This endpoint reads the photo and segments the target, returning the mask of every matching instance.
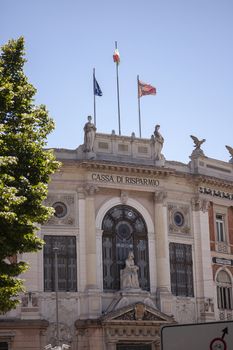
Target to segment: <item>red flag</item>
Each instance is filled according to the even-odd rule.
[[[147,84],[144,83],[139,80],[138,81],[138,97],[140,97],[146,95],[155,95],[156,93],[156,88],[151,85]]]
[[[115,49],[113,56],[113,61],[117,64],[121,63],[120,62],[120,57],[118,49]]]

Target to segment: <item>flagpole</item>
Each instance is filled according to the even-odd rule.
[[[119,131],[119,135],[121,135],[121,130],[120,115],[120,104],[119,89],[119,78],[118,65],[119,65],[116,61],[116,72],[117,88],[117,95],[118,111],[118,119]],[[117,41],[115,41],[115,49],[117,49]]]
[[[95,87],[95,68],[93,68],[93,88],[94,104],[94,124],[96,127],[96,102]]]
[[[137,75],[137,79],[138,93],[138,108],[139,124],[139,135],[141,139],[141,115],[140,106],[140,102],[139,87],[139,75]]]

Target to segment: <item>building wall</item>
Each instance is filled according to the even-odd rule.
[[[216,279],[220,270],[227,271],[232,281],[233,267],[233,194],[233,184],[232,165],[203,157],[193,158],[188,165],[173,162],[153,163],[148,153],[143,160],[142,154],[132,153],[136,163],[131,162],[130,154],[138,147],[136,143],[124,160],[123,154],[114,158],[116,146],[112,139],[107,138],[108,148],[106,159],[98,159],[98,151],[96,160],[79,159],[80,149],[70,152],[65,150],[57,151],[57,155],[63,163],[61,170],[53,176],[49,188],[49,193],[46,204],[52,206],[56,203],[63,203],[68,210],[64,216],[51,218],[39,231],[40,237],[48,236],[72,236],[76,238],[77,274],[77,291],[67,292],[59,292],[59,331],[62,342],[72,345],[70,349],[115,349],[118,337],[107,342],[105,327],[102,322],[102,316],[129,305],[141,302],[180,323],[191,323],[211,321],[222,319],[232,319],[232,310],[218,310]],[[123,291],[103,291],[102,224],[105,214],[116,205],[127,205],[138,211],[145,220],[148,236],[150,292],[132,291],[128,294]],[[32,336],[35,347],[30,349],[39,349],[45,344],[54,343],[56,336],[56,293],[44,291],[44,257],[42,251],[35,254],[25,254],[22,258],[30,264],[30,270],[24,275],[27,292],[22,297],[22,305],[6,315],[1,315],[0,320],[12,330],[6,320],[16,319],[25,323],[22,332],[25,332],[27,322],[43,322],[44,327],[42,332],[39,327],[28,332],[23,345],[25,349]],[[191,245],[194,295],[189,297],[172,294],[171,283],[171,269],[169,251],[169,244]],[[217,243],[216,224],[216,213],[222,213],[225,219],[226,241]],[[12,350],[21,348],[21,331],[16,330],[13,336],[14,341],[10,344]],[[99,134],[96,142],[100,150],[103,145]],[[184,221],[181,225],[176,222],[176,213]],[[153,344],[153,349],[158,349],[158,345]],[[100,320],[95,324],[90,320]],[[125,320],[121,319],[124,328]]]

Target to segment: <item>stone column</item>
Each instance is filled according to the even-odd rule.
[[[198,197],[192,198],[192,208],[194,240],[194,283],[196,295],[197,305],[197,322],[214,321],[214,304],[213,300],[214,294],[213,281],[213,277],[211,261],[210,241],[209,230],[209,224],[208,209],[209,203],[206,199],[201,199]]]
[[[85,214],[85,221],[86,225],[85,226],[86,248],[86,254],[87,278],[86,289],[97,289],[97,269],[96,262],[97,264],[96,249],[96,235],[95,212],[95,202],[94,193],[98,190],[97,186],[91,184],[85,186],[86,197]]]
[[[79,243],[78,247],[79,249],[77,253],[78,273],[79,271],[78,280],[78,290],[82,292],[85,290],[86,284],[86,248],[85,229],[86,225],[85,214],[85,193],[82,187],[77,189],[78,195],[78,210],[79,238]]]
[[[96,245],[97,263],[97,285],[100,290],[103,290],[103,271],[102,254],[102,237],[103,231],[102,229],[98,229],[96,232]]]
[[[158,303],[162,312],[169,314],[172,314],[172,309],[170,287],[170,275],[169,256],[168,233],[168,229],[167,208],[164,203],[164,201],[167,195],[165,191],[156,191],[154,196],[155,204],[155,225],[156,247],[157,275],[157,291]]]

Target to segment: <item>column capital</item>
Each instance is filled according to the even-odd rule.
[[[90,183],[86,183],[82,186],[77,187],[77,191],[78,193],[79,199],[84,199],[88,196],[93,196],[95,193],[99,191],[99,187],[94,184]]]
[[[202,211],[204,213],[208,212],[208,210],[210,206],[210,201],[209,201],[204,198],[200,198],[199,196],[196,196],[192,198],[191,201],[192,210],[195,211]]]
[[[154,199],[155,203],[162,204],[164,204],[164,200],[165,200],[167,196],[167,192],[166,192],[162,190],[163,191],[155,191],[154,194]]]

